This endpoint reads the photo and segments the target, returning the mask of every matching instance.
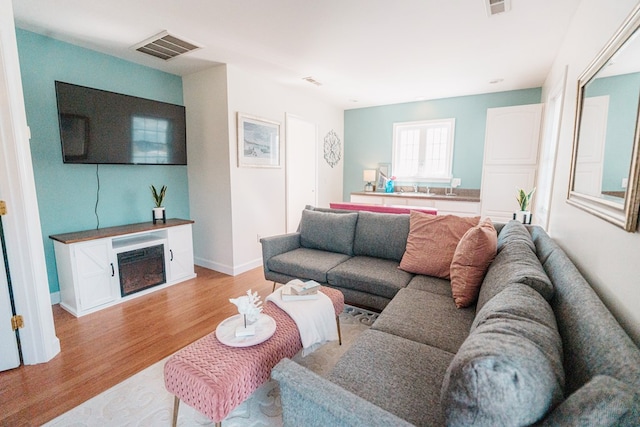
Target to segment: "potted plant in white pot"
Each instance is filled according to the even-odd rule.
[[[528,194],[522,189],[518,189],[517,197],[517,201],[520,207],[520,211],[514,213],[512,218],[524,224],[531,224],[531,212],[529,211],[529,207],[531,200],[536,188],[534,187]]]
[[[153,209],[153,223],[155,224],[157,220],[162,220],[163,223],[166,223],[166,217],[165,208],[163,207],[163,203],[166,193],[167,188],[164,184],[158,192],[154,185],[150,185],[151,190],[153,199],[155,203],[155,207]]]

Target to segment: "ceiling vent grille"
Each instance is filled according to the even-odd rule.
[[[511,0],[485,0],[486,12],[489,17],[502,13],[509,11],[511,8]]]
[[[176,57],[201,48],[203,47],[191,42],[187,41],[181,38],[171,34],[166,31],[164,31],[132,47],[134,49],[140,52],[165,60],[169,60]]]

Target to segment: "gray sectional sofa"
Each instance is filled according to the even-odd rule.
[[[517,223],[496,224],[499,252],[486,273],[476,305],[456,309],[449,280],[397,271],[409,229],[408,215],[321,211],[328,216],[304,213],[298,233],[262,239],[265,278],[283,283],[293,278],[312,279],[343,291],[347,302],[383,309],[373,326],[359,336],[325,379],[285,358],[271,372],[280,385],[285,426],[523,425],[640,426],[640,352],[559,246],[541,228]]]

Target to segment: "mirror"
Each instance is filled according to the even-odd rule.
[[[637,228],[639,200],[639,122],[640,86],[640,5],[635,8],[620,29],[581,76],[578,81],[578,99],[574,138],[570,187],[568,197],[569,203],[600,217],[629,231],[635,232]]]

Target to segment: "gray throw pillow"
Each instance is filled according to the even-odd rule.
[[[307,248],[323,250],[338,253],[342,253],[351,256],[353,255],[353,245],[356,223],[358,219],[358,213],[335,213],[321,212],[303,209],[300,225],[300,238],[301,246]]]
[[[536,292],[523,284],[514,284],[496,296],[483,308],[480,319],[475,323],[475,327],[462,345],[447,370],[442,387],[441,399],[448,426],[487,425],[520,426],[532,424],[542,419],[549,410],[563,399],[564,376],[561,338],[556,328],[554,315],[550,305]],[[517,305],[531,306],[531,310],[520,310]]]
[[[640,426],[640,398],[631,386],[612,377],[602,375],[595,377],[582,387],[572,394],[544,419],[540,426]]]

